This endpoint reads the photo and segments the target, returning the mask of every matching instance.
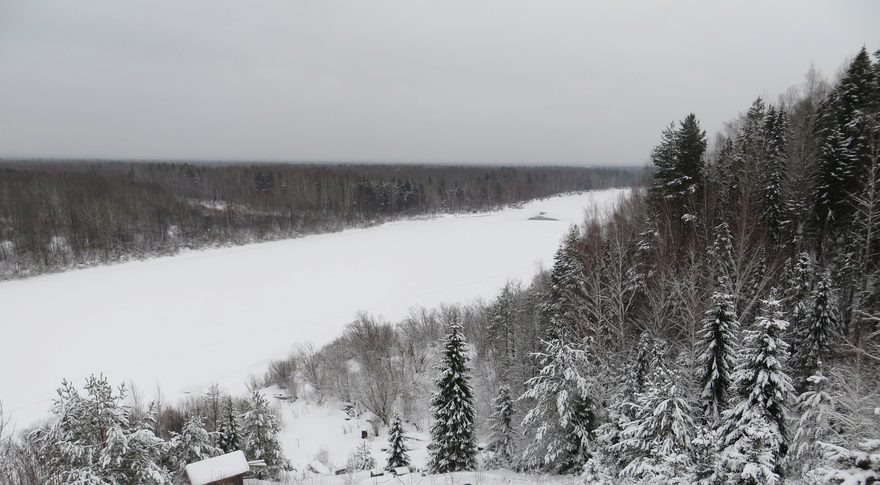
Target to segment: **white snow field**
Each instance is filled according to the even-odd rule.
[[[267,363],[304,343],[324,344],[335,338],[360,310],[394,320],[403,318],[410,308],[493,297],[508,279],[530,280],[539,265],[548,266],[566,228],[612,208],[627,189],[614,189],[559,196],[495,212],[400,221],[368,228],[237,247],[196,251],[181,255],[81,270],[0,283],[0,343],[0,401],[19,427],[45,416],[62,378],[80,385],[90,373],[103,373],[115,383],[132,382],[146,399],[160,388],[164,400],[173,400],[217,382],[232,392],[243,390],[249,374],[263,374]]]

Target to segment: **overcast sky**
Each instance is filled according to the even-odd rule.
[[[665,124],[694,111],[711,133],[745,108],[757,94],[774,99],[788,87],[799,83],[812,62],[829,78],[863,45],[880,50],[880,1],[626,2],[479,0],[452,1],[216,0],[0,0],[0,156],[186,159],[289,160],[643,164]]]

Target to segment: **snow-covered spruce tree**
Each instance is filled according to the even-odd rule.
[[[738,134],[738,147],[744,160],[748,167],[742,170],[754,169],[757,168],[757,164],[761,161],[766,152],[767,144],[766,121],[766,107],[763,98],[759,97],[754,100],[746,114]]]
[[[643,356],[644,368],[644,376],[641,387],[637,388],[634,369],[640,366],[632,364],[619,366],[615,369],[606,369],[604,362],[600,362],[600,369],[590,375],[599,376],[591,379],[594,383],[605,384],[595,395],[594,401],[606,404],[597,414],[602,413],[594,421],[599,425],[591,431],[589,446],[587,450],[588,457],[581,470],[581,483],[592,485],[616,485],[620,483],[620,471],[625,464],[619,453],[612,449],[615,444],[619,443],[622,431],[627,427],[634,417],[635,409],[634,401],[637,393],[642,392],[650,373],[650,337],[643,331],[643,348],[637,353]]]
[[[624,464],[618,452],[613,450],[613,446],[619,442],[621,433],[630,420],[622,411],[623,407],[629,410],[633,407],[632,403],[624,401],[616,403],[609,407],[605,414],[604,422],[592,431],[591,441],[589,449],[589,456],[582,468],[580,477],[583,484],[588,485],[616,485],[620,482],[619,477],[621,468]]]
[[[538,375],[526,381],[526,391],[518,398],[531,406],[522,421],[523,431],[527,441],[522,457],[522,467],[538,469],[559,473],[577,472],[588,457],[591,430],[595,427],[596,407],[591,395],[592,382],[585,375],[588,362],[587,353],[582,345],[564,342],[557,339],[544,342],[545,351],[534,354],[541,369]]]
[[[173,475],[161,465],[163,459],[172,445],[156,435],[158,416],[158,407],[155,402],[151,402],[141,422],[135,429],[134,425],[127,441],[128,454],[131,458],[128,462],[129,476],[135,477],[134,483],[170,483]]]
[[[816,201],[813,210],[813,224],[818,234],[830,234],[848,218],[848,211],[844,205],[847,198],[845,186],[852,177],[854,158],[847,145],[846,137],[841,128],[833,121],[824,121],[834,118],[832,111],[834,93],[823,103],[819,117],[822,133],[820,143],[820,155],[817,161],[816,178],[816,185],[811,198]]]
[[[671,124],[663,133],[661,142],[652,153],[652,161],[657,168],[654,178],[653,194],[658,200],[662,200],[670,208],[672,217],[686,219],[688,204],[701,189],[704,164],[703,155],[706,148],[706,135],[694,114],[690,114],[679,123],[678,130]]]
[[[712,176],[715,183],[715,214],[716,220],[731,220],[734,208],[734,195],[737,190],[737,183],[735,169],[735,156],[736,152],[732,138],[726,138],[722,144],[713,166],[714,170]]]
[[[759,206],[762,193],[762,185],[761,170],[766,157],[767,144],[765,115],[766,110],[764,101],[759,97],[751,105],[741,123],[736,138],[734,161],[734,172],[737,180],[734,206],[738,208],[755,205]]]
[[[504,287],[499,295],[487,310],[487,335],[496,366],[496,372],[501,382],[510,382],[516,379],[521,380],[514,377],[516,373],[515,368],[518,354],[517,341],[517,315],[519,310],[516,293],[522,293],[521,289],[517,284],[508,282]]]
[[[406,443],[407,438],[404,429],[402,420],[400,416],[396,414],[392,419],[391,423],[388,430],[388,457],[385,469],[390,470],[400,467],[409,466],[410,460]]]
[[[720,447],[719,438],[721,432],[719,428],[704,422],[697,424],[694,437],[691,442],[691,460],[688,469],[687,479],[689,483],[696,485],[715,485],[718,483],[717,464],[721,446]]]
[[[817,443],[826,440],[831,432],[831,419],[833,411],[833,404],[831,396],[826,390],[827,378],[821,373],[821,365],[819,370],[808,379],[809,389],[798,396],[796,409],[800,416],[797,422],[794,436],[792,440],[792,449],[789,455],[791,459],[792,468],[800,471],[804,480],[809,483],[819,483],[819,477],[816,470],[821,462],[822,451]]]
[[[129,409],[121,404],[125,396],[124,385],[115,394],[106,377],[89,376],[86,381],[84,396],[70,382],[64,381],[52,406],[54,418],[50,424],[35,431],[31,437],[39,449],[39,459],[46,472],[50,484],[87,483],[129,483],[164,484],[170,481],[169,473],[162,466],[159,459],[166,446],[165,442],[156,436],[151,429],[130,426]]]
[[[661,140],[659,144],[653,148],[651,156],[652,162],[655,167],[654,181],[651,187],[651,193],[654,198],[658,200],[664,200],[670,195],[672,183],[679,177],[676,168],[676,131],[674,122],[668,125],[661,133]]]
[[[491,455],[489,466],[493,468],[510,468],[514,462],[516,443],[516,433],[513,426],[514,405],[509,386],[501,386],[494,402],[494,411],[491,416],[491,426],[492,434],[487,448]]]
[[[709,249],[709,258],[712,263],[714,276],[716,281],[720,282],[722,278],[731,283],[735,280],[735,270],[736,266],[733,242],[733,237],[726,222],[723,222],[714,227],[715,237],[713,244]]]
[[[624,457],[625,465],[621,471],[621,476],[646,484],[658,484],[685,483],[695,431],[695,425],[686,393],[679,384],[683,381],[676,371],[660,366],[652,371],[646,391],[637,395],[635,406],[635,417],[621,433],[620,442],[612,447],[612,451],[617,451]]]
[[[473,393],[469,381],[470,369],[468,365],[467,347],[460,324],[450,325],[450,332],[445,341],[442,362],[439,367],[440,375],[436,382],[438,389],[431,401],[434,423],[431,429],[431,439],[428,468],[433,473],[444,473],[474,469],[477,464],[477,447],[475,439],[475,411],[473,403]]]
[[[172,433],[168,455],[168,461],[178,478],[183,479],[186,465],[222,454],[222,450],[213,445],[217,438],[216,433],[210,432],[204,427],[203,418],[193,415],[187,419],[180,433]]]
[[[800,252],[797,257],[795,264],[791,269],[786,282],[787,286],[784,299],[784,305],[790,326],[785,336],[791,347],[791,352],[793,356],[797,353],[796,338],[807,320],[811,310],[812,304],[815,267],[812,257],[807,252]]]
[[[880,483],[880,439],[871,439],[861,442],[854,450],[839,446],[821,442],[818,444],[823,450],[823,455],[827,465],[819,469],[819,473],[825,483],[841,485],[869,485]]]
[[[218,446],[224,453],[228,453],[242,449],[241,425],[240,423],[241,417],[235,408],[231,397],[227,396],[225,400],[221,416],[218,433],[219,433]]]
[[[256,478],[267,479],[277,478],[281,471],[290,470],[290,464],[284,456],[278,438],[281,428],[278,418],[270,408],[265,398],[258,390],[254,390],[251,395],[247,409],[243,416],[242,431],[242,438],[246,457],[250,460],[264,460],[267,465],[256,470],[254,474]]]
[[[653,338],[652,341],[649,377],[650,380],[650,373],[660,368],[666,369],[668,365],[668,359],[670,351],[668,342],[662,338]]]
[[[772,297],[762,301],[761,311],[752,329],[744,332],[743,345],[739,353],[737,368],[734,374],[734,382],[740,401],[732,408],[723,413],[723,444],[725,448],[720,461],[723,469],[730,476],[740,476],[750,464],[740,457],[747,453],[752,443],[760,443],[762,452],[754,458],[764,460],[764,453],[771,453],[773,471],[781,477],[782,461],[786,454],[788,443],[786,428],[788,416],[788,406],[793,400],[794,389],[790,377],[785,371],[783,365],[788,353],[788,345],[780,338],[789,323],[782,319],[781,303]]]
[[[746,274],[744,283],[742,289],[739,293],[739,300],[737,303],[737,314],[742,322],[751,322],[756,318],[760,296],[766,293],[765,285],[767,282],[767,276],[768,270],[766,253],[764,246],[760,246],[754,255],[751,262],[745,272]]]
[[[350,473],[361,471],[374,469],[376,466],[376,461],[371,452],[367,441],[363,440],[358,446],[350,455],[347,460],[346,466],[346,470]]]
[[[766,117],[767,149],[766,160],[763,166],[763,190],[761,204],[761,218],[768,232],[771,244],[777,247],[785,243],[785,232],[789,223],[787,211],[788,206],[785,191],[786,172],[787,168],[786,157],[786,142],[788,127],[787,117],[783,108],[777,112],[771,105]]]
[[[584,281],[584,266],[578,248],[580,237],[580,231],[576,226],[572,226],[555,254],[553,267],[550,274],[550,289],[546,303],[542,313],[547,320],[546,325],[549,338],[572,339],[578,332],[578,323],[581,319],[583,312],[582,304],[585,292]]]
[[[643,331],[639,339],[636,350],[636,354],[630,363],[626,378],[626,394],[628,398],[634,399],[635,395],[644,391],[644,387],[651,369],[652,347],[652,337],[647,331]]]
[[[836,315],[837,311],[830,279],[830,274],[826,271],[818,282],[814,293],[811,312],[797,336],[797,352],[793,357],[793,367],[804,380],[818,370],[819,362],[828,362],[836,345],[838,345],[842,339]]]
[[[782,483],[783,478],[780,472],[778,440],[774,427],[761,415],[751,420],[740,429],[740,438],[723,451],[719,461],[724,468],[722,475],[726,472],[726,479],[723,483],[742,485],[774,485]]]
[[[712,296],[713,305],[706,313],[699,336],[698,347],[700,353],[698,357],[700,393],[700,399],[705,417],[709,423],[718,424],[723,411],[727,408],[732,386],[732,374],[735,369],[739,327],[735,312],[733,297],[727,293],[723,281],[721,287]]]

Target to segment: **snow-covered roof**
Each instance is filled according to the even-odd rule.
[[[249,466],[244,454],[242,451],[236,451],[227,454],[186,465],[185,470],[188,477],[192,485],[204,485],[212,482],[239,475],[249,471]]]

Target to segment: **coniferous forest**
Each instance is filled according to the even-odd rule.
[[[880,481],[880,163],[880,54],[862,48],[830,83],[811,70],[802,84],[773,100],[758,98],[718,134],[709,137],[695,113],[662,128],[652,153],[650,182],[635,188],[606,220],[593,219],[566,234],[550,267],[527,284],[510,282],[493,301],[416,311],[396,324],[361,314],[338,339],[321,348],[307,347],[272,365],[253,387],[275,384],[294,395],[303,388],[360,405],[378,418],[377,426],[390,429],[388,467],[408,465],[403,424],[430,415],[429,473],[441,473],[485,467],[568,476],[583,484],[871,484]],[[257,392],[245,402],[215,392],[162,410],[122,400],[103,379],[91,379],[82,397],[66,382],[52,411],[54,419],[5,443],[0,478],[13,483],[67,483],[72,477],[104,483],[163,483],[176,478],[191,451],[206,457],[219,453],[214,444],[236,442],[266,459],[265,477],[276,477],[288,467],[273,438],[279,426]],[[365,470],[377,465],[366,449],[353,452],[348,469]],[[426,207],[443,207],[450,199],[439,197]],[[488,438],[484,451],[478,454],[477,436]],[[243,168],[248,185],[258,179]],[[511,203],[516,193],[496,199]]]

